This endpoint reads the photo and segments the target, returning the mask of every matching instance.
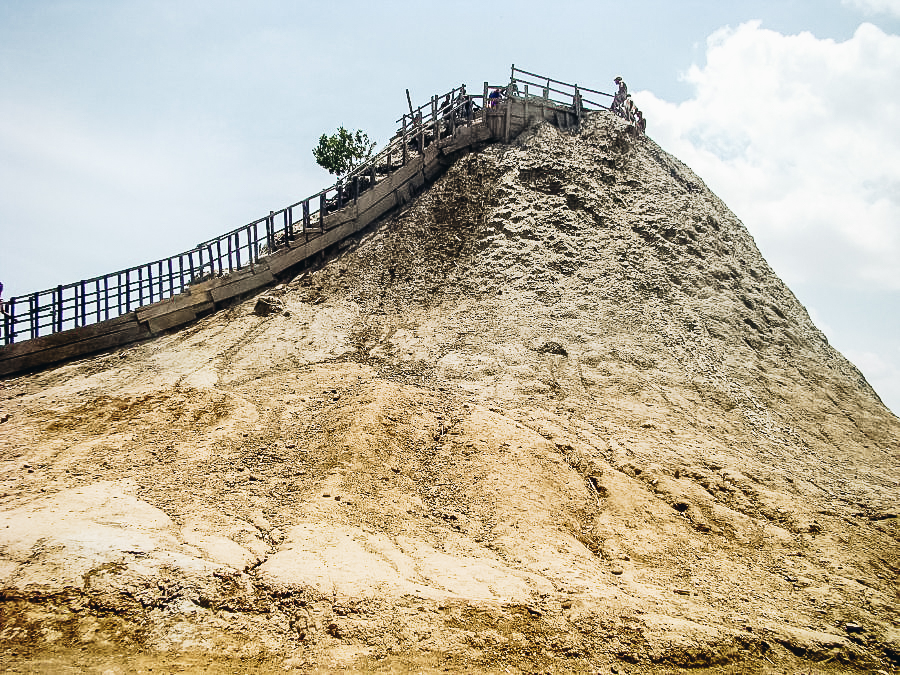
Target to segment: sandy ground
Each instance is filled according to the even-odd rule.
[[[414,672],[894,672],[900,659],[897,498],[900,491],[900,421],[885,409],[859,372],[832,348],[760,255],[746,229],[692,172],[647,140],[632,140],[620,120],[599,115],[573,134],[545,126],[463,158],[406,210],[351,242],[324,264],[267,293],[279,311],[260,316],[253,298],[161,339],[0,383],[0,654],[11,672],[305,671]]]

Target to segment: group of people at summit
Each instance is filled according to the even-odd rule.
[[[646,134],[646,120],[642,113],[637,107],[627,89],[627,85],[620,75],[613,80],[618,88],[610,107],[611,111],[624,119],[632,125],[636,134],[642,135]],[[499,105],[505,96],[517,94],[517,86],[513,83],[506,87],[496,87],[492,89],[486,102],[487,107],[495,107]],[[543,95],[547,97],[547,89]]]
[[[646,133],[646,120],[641,112],[634,103],[633,99],[627,90],[627,85],[621,76],[617,76],[614,81],[618,88],[613,100],[610,110],[624,119],[634,126],[637,133],[642,135]]]

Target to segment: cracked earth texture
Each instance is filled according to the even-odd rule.
[[[765,262],[744,226],[693,172],[647,139],[633,139],[619,118],[595,114],[573,133],[545,125],[463,157],[406,208],[341,246],[327,261],[266,292],[279,312],[257,316],[254,297],[155,340],[2,382],[0,399],[0,654],[8,672],[290,671],[307,672],[893,672],[900,658],[897,503],[900,484],[900,421],[886,409],[858,370],[829,345],[796,298]]]

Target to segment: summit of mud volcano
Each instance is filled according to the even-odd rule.
[[[87,669],[247,671],[618,672],[749,669],[754,672],[890,672],[900,661],[897,504],[900,493],[900,421],[885,408],[859,371],[828,343],[796,298],[762,258],[746,228],[691,170],[610,114],[593,114],[571,131],[542,123],[514,139],[465,154],[416,198],[285,283],[151,341],[5,381],[0,392],[0,566],[2,659],[12,672]]]

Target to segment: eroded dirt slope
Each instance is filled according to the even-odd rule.
[[[270,292],[285,310],[260,317],[251,299],[180,332],[128,349],[5,382],[0,390],[0,573],[3,661],[21,670],[118,666],[127,654],[136,668],[325,668],[513,671],[636,672],[657,669],[744,667],[756,670],[891,670],[899,659],[897,521],[900,426],[854,366],[831,348],[795,298],[763,260],[745,228],[691,171],[647,140],[633,141],[618,118],[595,116],[571,134],[546,125],[462,159],[406,210],[349,245],[328,264]]]

